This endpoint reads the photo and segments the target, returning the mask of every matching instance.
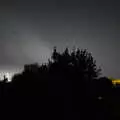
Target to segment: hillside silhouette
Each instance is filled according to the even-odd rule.
[[[4,119],[13,119],[17,120],[26,119],[37,119],[44,120],[48,119],[57,120],[82,120],[91,119],[96,120],[119,119],[120,117],[115,111],[115,101],[120,98],[118,94],[119,88],[113,87],[112,82],[106,77],[100,77],[101,69],[97,67],[96,62],[90,53],[85,49],[79,49],[79,48],[71,50],[71,51],[67,48],[61,53],[57,51],[57,47],[54,47],[51,57],[47,63],[40,65],[36,63],[24,65],[24,70],[20,73],[14,75],[11,82],[7,83],[4,76],[4,80],[0,82],[0,90],[1,110]]]

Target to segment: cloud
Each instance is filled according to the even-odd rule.
[[[28,30],[26,29],[28,28],[23,27],[21,31],[18,29],[14,32],[8,29],[7,32],[7,37],[5,34],[3,37],[0,42],[1,42],[0,55],[1,53],[0,65],[3,66],[23,66],[25,64],[31,63],[35,62],[42,63],[47,61],[51,54],[50,48],[49,47],[50,45],[46,42],[43,41],[40,37],[40,36],[35,34],[35,33]]]

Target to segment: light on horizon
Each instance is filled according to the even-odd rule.
[[[4,75],[6,79],[7,78],[8,79],[7,82],[11,82],[12,80],[12,76],[13,78],[14,74],[19,73],[17,71],[13,72],[15,71],[4,71],[0,72],[0,81],[3,81],[4,79]]]

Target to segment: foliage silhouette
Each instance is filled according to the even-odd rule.
[[[0,83],[1,97],[2,97],[2,87],[4,83],[4,88],[6,92],[4,92],[5,95],[3,96],[5,100],[10,101],[5,104],[4,108],[6,107],[9,112],[11,107],[13,110],[11,115],[15,115],[22,116],[16,119],[29,119],[26,117],[32,118],[47,119],[47,114],[49,117],[49,119],[70,119],[79,119],[83,117],[87,120],[86,113],[93,119],[98,120],[97,115],[95,118],[95,114],[100,115],[102,110],[103,115],[101,115],[103,118],[108,119],[108,114],[112,115],[110,111],[106,109],[109,98],[111,98],[112,94],[112,84],[107,77],[99,78],[99,76],[101,73],[101,69],[97,69],[96,62],[90,53],[85,49],[83,50],[78,48],[71,51],[67,48],[61,53],[57,51],[56,47],[54,47],[51,57],[46,64],[38,65],[37,63],[33,64],[25,65],[22,73],[16,74],[12,77],[12,82],[8,83],[2,82]],[[104,101],[98,99],[98,97],[103,97]],[[102,107],[100,109],[99,105]],[[20,118],[23,116],[25,118]]]

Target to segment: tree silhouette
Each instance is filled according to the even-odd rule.
[[[41,120],[46,114],[50,116],[49,120],[50,119],[75,119],[75,116],[79,117],[82,116],[85,118],[86,114],[90,115],[92,120],[95,113],[98,115],[95,111],[100,112],[104,109],[107,111],[106,107],[104,107],[111,97],[112,89],[112,85],[111,81],[107,78],[98,78],[101,73],[101,69],[97,68],[96,62],[90,53],[86,49],[82,49],[78,48],[71,51],[67,47],[62,53],[58,52],[56,47],[54,47],[52,54],[50,59],[48,59],[48,63],[39,65],[38,63],[24,65],[24,69],[21,73],[13,75],[12,82],[5,84],[5,88],[7,92],[5,98],[10,101],[10,105],[6,104],[6,107],[9,108],[8,110],[13,107],[15,109],[14,114],[20,116],[19,112],[20,113],[25,116],[34,116],[39,117]],[[106,114],[111,112],[104,112],[102,112]],[[24,108],[21,113],[22,106]],[[16,108],[18,111],[16,114]],[[99,105],[102,107],[100,109]],[[0,86],[2,85],[0,82]],[[105,117],[104,115],[101,116]],[[39,111],[36,110],[39,109]]]
[[[86,108],[85,105],[86,104],[85,101],[87,98],[87,101],[90,100],[88,96],[92,95],[91,92],[92,90],[90,89],[93,89],[91,85],[93,80],[98,78],[101,71],[101,69],[97,69],[96,62],[90,53],[89,54],[85,48],[85,50],[75,49],[71,51],[67,48],[65,49],[63,53],[61,53],[57,52],[57,50],[55,46],[52,55],[52,64],[50,68],[51,73],[53,74],[53,78],[51,80],[49,85],[51,86],[49,92],[52,90],[51,93],[53,95],[62,95],[66,96],[64,97],[66,101],[65,103],[67,110],[65,111],[70,111],[71,108],[67,106],[72,106],[73,111],[78,112],[79,110],[79,112]],[[70,103],[70,101],[72,98],[72,103]]]
[[[53,53],[52,52],[52,57],[53,63],[56,63],[61,64],[61,62],[63,66],[66,65],[71,65],[76,72],[81,74],[82,76],[85,75],[89,78],[93,79],[94,78],[98,77],[100,75],[101,69],[97,69],[96,62],[93,58],[91,54],[89,53],[88,52],[85,48],[85,50],[81,50],[78,48],[77,50],[73,50],[70,54],[68,48],[66,48],[64,52],[61,54],[58,52],[57,51],[55,46]]]

